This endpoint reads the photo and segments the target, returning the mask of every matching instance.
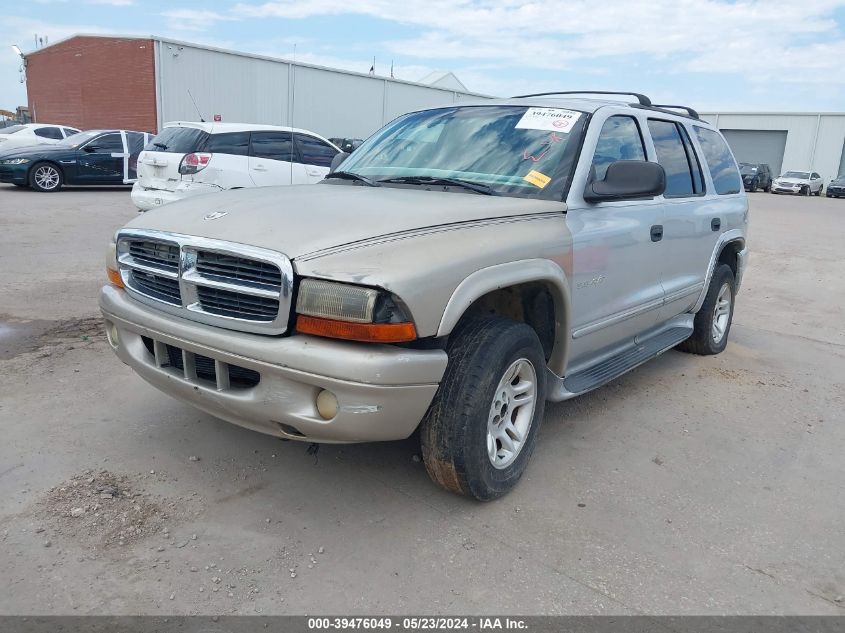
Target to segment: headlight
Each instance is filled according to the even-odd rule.
[[[13,159],[8,159],[0,161],[0,164],[8,165],[12,165],[25,164],[31,161],[30,159],[24,158],[17,158]]]
[[[305,279],[300,283],[296,305],[297,319],[297,331],[308,334],[356,341],[390,343],[410,341],[417,338],[415,327],[395,297],[382,290],[347,284],[311,279]]]

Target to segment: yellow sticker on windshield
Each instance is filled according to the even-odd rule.
[[[522,178],[527,182],[536,186],[541,189],[548,185],[551,180],[550,177],[540,172],[535,170],[531,170]]]

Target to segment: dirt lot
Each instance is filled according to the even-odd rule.
[[[673,351],[586,397],[548,407],[538,450],[522,484],[505,499],[483,505],[443,493],[429,483],[413,442],[323,447],[309,455],[306,444],[283,442],[226,424],[167,397],[149,387],[112,355],[100,331],[95,297],[104,279],[104,247],[110,234],[135,215],[126,190],[35,193],[0,185],[0,522],[1,614],[443,613],[601,614],[761,613],[844,614],[845,585],[845,336],[842,303],[845,292],[845,201],[752,194],[751,260],[726,353],[705,359]]]

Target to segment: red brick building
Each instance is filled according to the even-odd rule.
[[[112,128],[156,132],[157,125],[154,46],[151,39],[86,36],[76,36],[25,55],[29,112],[35,121],[63,124],[83,129]]]

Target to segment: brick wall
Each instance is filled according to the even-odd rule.
[[[27,85],[29,110],[38,122],[62,124],[84,129],[114,128],[156,132],[155,76],[154,71],[154,49],[152,40],[78,36],[27,55]]]

